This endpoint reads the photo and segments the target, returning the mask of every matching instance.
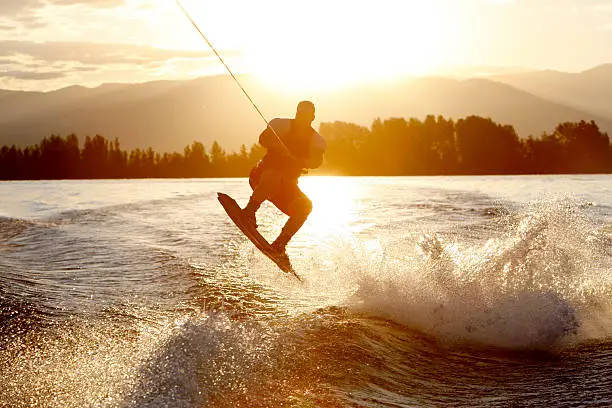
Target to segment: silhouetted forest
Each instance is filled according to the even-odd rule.
[[[369,128],[346,122],[322,123],[319,132],[328,140],[328,148],[322,172],[341,175],[419,175],[612,173],[612,148],[608,134],[601,132],[595,122],[568,122],[557,125],[552,132],[521,140],[511,125],[499,125],[487,117],[471,116],[455,121],[441,117],[428,116],[425,120],[394,118],[383,120],[377,118]],[[0,180],[45,179],[154,178],[230,177],[246,177],[250,170],[265,153],[265,149],[257,144],[248,148],[243,144],[239,152],[227,153],[218,142],[214,142],[208,151],[201,142],[194,142],[181,153],[159,153],[149,149],[122,150],[118,139],[110,141],[102,136],[86,137],[82,147],[77,136],[72,134],[64,138],[54,135],[44,138],[40,144],[23,149],[5,146],[0,149]]]
[[[22,149],[4,146],[0,150],[0,179],[6,180],[67,179],[141,178],[186,178],[209,177],[238,177],[247,175],[250,170],[265,153],[265,148],[254,144],[248,151],[244,144],[238,153],[228,153],[215,141],[208,152],[201,142],[194,142],[185,148],[183,153],[159,153],[150,148],[145,150],[137,149],[129,151],[122,150],[118,138],[111,142],[102,136],[86,137],[82,148],[77,136],[72,134],[64,138],[54,135],[44,138],[40,144]]]
[[[356,175],[407,175],[548,174],[571,173],[612,173],[612,147],[607,133],[602,133],[595,122],[569,122],[558,124],[552,132],[521,140],[511,125],[499,125],[487,117],[471,116],[456,121],[429,115],[425,120],[396,118],[384,120],[376,119],[370,129],[349,123],[339,122],[321,124],[320,133],[328,140],[327,169],[337,174]]]

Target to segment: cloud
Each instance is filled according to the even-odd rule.
[[[90,66],[78,66],[71,68],[72,73],[73,72],[98,72],[100,69],[96,67]]]
[[[27,29],[34,29],[53,25],[48,20],[47,9],[50,7],[60,7],[83,6],[93,9],[110,9],[122,6],[126,3],[126,0],[0,0],[0,26],[17,28],[20,25]]]
[[[0,15],[5,16],[14,16],[33,9],[44,6],[44,3],[40,0],[2,0],[0,3]]]
[[[53,72],[42,72],[20,71],[6,71],[4,72],[0,72],[0,78],[10,78],[22,80],[27,80],[44,81],[52,79],[56,79],[65,77],[68,73],[59,71]]]
[[[51,66],[35,64],[19,64],[13,59],[0,59],[0,66],[9,66],[10,70],[0,71],[0,78],[8,78],[17,80],[32,81],[45,81],[63,78],[67,78],[75,74],[82,73],[91,73],[100,72],[100,68],[93,66],[81,66],[71,63],[55,64]]]
[[[0,41],[0,57],[6,57],[26,56],[35,61],[42,61],[47,63],[62,62],[77,62],[88,65],[129,64],[144,65],[162,62],[177,58],[194,59],[210,58],[211,52],[195,51],[184,51],[161,49],[148,46],[125,44],[93,43],[79,42],[45,42],[41,43],[28,41]]]
[[[77,84],[94,86],[104,82],[135,82],[163,78],[181,78],[205,75],[208,69],[213,73],[220,71],[219,63],[211,52],[170,50],[138,45],[105,43],[67,42],[52,42],[8,41],[0,41],[0,85],[15,89],[48,89]],[[225,53],[229,58],[237,54]]]
[[[83,5],[95,8],[108,8],[117,7],[125,4],[125,0],[0,0],[0,15],[6,17],[13,16],[17,16],[22,14],[26,14],[49,5],[64,6]]]
[[[125,0],[65,0],[47,0],[48,3],[55,5],[86,5],[90,7],[104,8],[108,8],[117,7],[125,4]]]

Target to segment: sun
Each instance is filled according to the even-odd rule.
[[[306,2],[292,2],[277,0],[210,2],[182,0],[183,4],[204,33],[223,56],[229,50],[240,55],[240,61],[233,59],[231,68],[237,71],[253,73],[260,79],[283,90],[327,90],[351,84],[388,79],[409,74],[425,74],[442,64],[452,27],[452,19],[445,7],[448,0],[381,0],[377,1],[313,0]],[[197,33],[194,29],[189,41],[175,29],[178,43],[192,43]],[[207,47],[200,37],[201,47]]]
[[[274,24],[267,28],[260,28],[260,42],[253,45],[248,54],[249,63],[254,73],[265,81],[287,90],[299,90],[310,89],[323,90],[352,84],[391,79],[402,76],[427,74],[443,64],[452,24],[441,0],[421,1],[410,0],[396,1],[383,0],[376,2],[343,1],[321,2],[313,0],[311,7],[296,9],[285,7],[287,13],[272,17]],[[286,18],[286,15],[299,15],[300,19]]]

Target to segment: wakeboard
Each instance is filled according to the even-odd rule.
[[[301,281],[300,277],[294,270],[288,258],[284,257],[272,247],[264,237],[258,232],[256,228],[252,228],[242,217],[242,210],[235,200],[228,195],[223,193],[218,193],[218,199],[221,204],[230,218],[246,237],[266,256],[271,260],[283,271],[291,274]]]

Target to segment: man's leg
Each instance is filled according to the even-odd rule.
[[[271,169],[267,169],[262,172],[257,181],[251,184],[253,187],[253,192],[247,204],[243,210],[243,216],[252,223],[255,228],[257,228],[255,213],[264,201],[270,199],[275,192],[278,191],[281,185],[282,177],[279,173]]]
[[[289,220],[285,224],[276,240],[270,245],[280,253],[285,253],[286,247],[288,243],[304,224],[312,210],[312,202],[302,192],[298,190],[300,194],[297,198],[292,201],[286,211],[290,216]]]

